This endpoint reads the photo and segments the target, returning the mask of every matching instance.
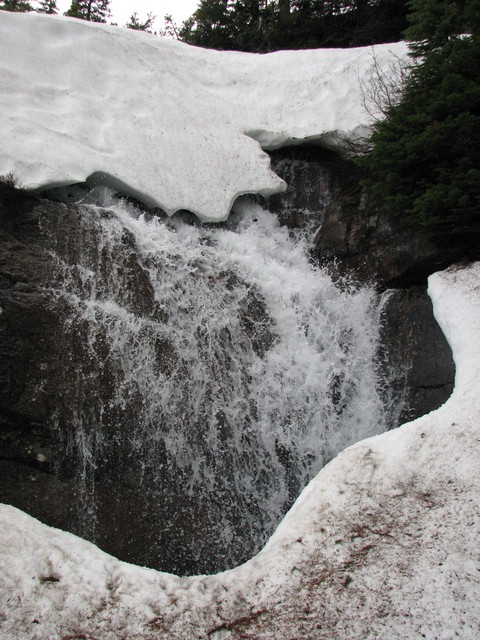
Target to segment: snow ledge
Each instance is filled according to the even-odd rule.
[[[263,55],[205,50],[143,33],[61,17],[1,11],[0,16],[0,114],[2,125],[0,152],[0,176],[12,172],[26,189],[42,189],[85,182],[93,173],[111,176],[126,192],[150,206],[158,206],[170,215],[186,208],[205,221],[226,220],[236,197],[247,193],[273,194],[285,190],[285,183],[271,171],[269,157],[261,150],[309,140],[338,147],[335,131],[348,138],[370,120],[363,107],[361,84],[369,81],[374,63],[385,69],[407,54],[405,43],[375,46],[355,49],[339,50],[284,51]]]

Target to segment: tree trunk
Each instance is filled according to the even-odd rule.
[[[278,0],[278,3],[280,15],[280,19],[282,20],[286,18],[290,15],[290,0]]]

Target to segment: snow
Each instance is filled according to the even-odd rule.
[[[93,638],[104,640],[124,638],[305,638],[310,639],[355,638],[359,640],[379,638],[478,639],[480,632],[480,477],[480,262],[460,268],[453,268],[429,277],[429,289],[436,317],[452,348],[456,366],[456,381],[453,395],[441,408],[399,428],[351,446],[325,467],[303,492],[263,551],[244,565],[219,575],[182,578],[122,563],[75,536],[50,528],[12,507],[0,505],[0,635],[7,640],[64,638]]]
[[[4,12],[0,12],[0,114],[2,125],[0,152],[0,176],[12,172],[27,189],[39,189],[90,181],[106,183],[170,214],[185,208],[195,213],[204,221],[225,220],[236,197],[246,193],[270,194],[284,190],[285,183],[271,171],[268,157],[262,150],[307,140],[338,147],[345,138],[356,137],[365,131],[370,119],[363,106],[362,86],[369,82],[375,63],[385,69],[407,54],[403,43],[356,49],[281,52],[265,55],[208,51],[142,33],[60,17]]]

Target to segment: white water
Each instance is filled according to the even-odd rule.
[[[150,519],[157,502],[184,511],[188,527],[206,517],[194,542],[186,535],[184,546],[167,569],[188,572],[223,569],[244,560],[260,549],[303,487],[329,459],[351,443],[385,429],[375,370],[379,301],[373,290],[334,286],[329,276],[310,262],[307,239],[280,226],[275,215],[247,201],[239,201],[229,224],[213,227],[145,216],[126,203],[108,200],[108,213],[96,206],[82,206],[81,235],[74,241],[76,254],[59,257],[59,280],[53,288],[54,297],[68,301],[66,329],[83,347],[86,364],[76,378],[78,407],[70,407],[56,423],[61,432],[67,414],[76,434],[67,443],[77,461],[79,483],[84,487],[80,532],[95,540],[99,513],[95,483],[116,464],[123,478],[151,497]],[[163,522],[162,540],[169,536],[168,514],[160,505],[155,519]],[[157,566],[155,557],[148,557],[148,563]],[[141,303],[146,294],[152,303]]]

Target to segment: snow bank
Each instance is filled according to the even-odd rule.
[[[169,214],[188,208],[205,221],[225,220],[236,197],[245,193],[270,194],[284,190],[284,182],[270,170],[269,157],[261,150],[312,139],[333,146],[344,136],[354,136],[369,122],[362,103],[361,82],[368,82],[374,63],[372,48],[286,52],[263,55],[207,51],[142,33],[60,17],[4,12],[0,12],[0,115],[2,123],[0,151],[0,176],[12,172],[26,188],[35,189],[79,183],[92,176],[93,183],[102,181],[145,202],[148,206],[160,206]],[[405,44],[375,46],[376,64],[385,68],[405,53]]]
[[[12,507],[0,505],[0,635],[7,640],[44,640],[57,637],[109,639],[128,638],[281,638],[300,637],[309,639],[376,638],[478,639],[480,625],[480,477],[480,263],[432,275],[428,282],[435,314],[452,347],[457,369],[455,392],[443,407],[394,431],[355,444],[327,465],[304,491],[264,550],[245,565],[219,575],[183,579],[122,563],[72,535],[49,528]]]

